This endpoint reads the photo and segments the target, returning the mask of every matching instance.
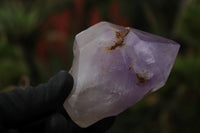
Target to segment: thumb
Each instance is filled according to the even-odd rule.
[[[47,91],[45,92],[49,94],[47,96],[46,94],[46,99],[44,100],[51,101],[57,101],[57,104],[62,104],[69,94],[70,93],[73,86],[73,79],[72,77],[68,72],[64,71],[60,71],[60,72],[53,76],[48,82],[46,87]]]

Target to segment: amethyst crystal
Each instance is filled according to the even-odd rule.
[[[74,79],[74,87],[70,95],[65,101],[64,106],[73,121],[82,127],[87,127],[103,118],[116,115],[122,112],[129,107],[133,105],[146,95],[160,88],[165,84],[175,60],[180,46],[176,42],[132,28],[127,27],[123,27],[106,22],[101,22],[76,35],[74,46],[74,58],[72,67],[70,71]]]

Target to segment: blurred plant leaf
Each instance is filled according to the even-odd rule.
[[[15,1],[7,1],[2,3],[0,7],[0,32],[4,32],[7,33],[8,37],[17,40],[21,37],[25,36],[29,36],[33,31],[41,29],[40,28],[40,27],[48,17],[51,13],[59,8],[62,9],[68,5],[64,6],[62,4],[68,2],[68,4],[70,0],[65,0],[67,1],[62,0],[60,1],[50,0],[42,1],[38,0],[32,1],[17,0]],[[63,7],[61,8],[61,4]]]
[[[12,85],[17,85],[17,83],[19,80],[21,76],[25,75],[29,75],[28,70],[24,62],[23,55],[22,57],[22,52],[19,47],[15,47],[11,45],[1,44],[0,45],[0,79],[0,89],[4,88],[5,86]]]
[[[187,47],[193,48],[193,49],[198,51],[200,48],[200,43],[199,45],[200,39],[200,17],[198,17],[200,13],[200,3],[196,0],[192,1],[191,1],[184,4],[182,8],[183,8],[182,11],[178,17],[176,21],[176,23],[174,31],[175,36],[176,36],[187,43]]]

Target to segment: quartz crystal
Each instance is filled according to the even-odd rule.
[[[146,95],[162,87],[165,83],[168,77],[178,52],[180,45],[173,41],[162,37],[141,31],[133,28],[120,26],[106,22],[101,22],[83,31],[76,35],[75,39],[73,52],[74,54],[73,64],[70,72],[74,79],[74,87],[69,97],[65,100],[64,107],[73,121],[81,127],[87,127],[100,120],[103,118],[117,115],[140,100]]]

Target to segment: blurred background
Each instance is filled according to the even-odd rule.
[[[30,85],[36,85],[47,80],[56,73],[61,70],[69,70],[71,66],[73,57],[72,51],[74,36],[81,31],[94,24],[102,20],[112,22],[120,25],[133,27],[172,39],[180,43],[181,47],[179,54],[170,76],[165,86],[158,91],[146,97],[141,101],[118,116],[114,126],[106,133],[175,133],[179,132],[184,133],[198,132],[200,129],[200,82],[199,84],[200,76],[200,1],[196,0],[105,0],[0,0],[0,91],[9,91],[16,87],[24,88]]]

